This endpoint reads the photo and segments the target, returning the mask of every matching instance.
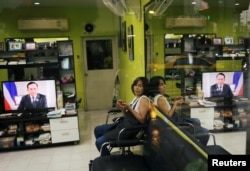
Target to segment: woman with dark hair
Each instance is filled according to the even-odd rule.
[[[203,136],[197,136],[197,139],[204,145],[206,145],[208,141],[209,137],[208,132],[209,134],[209,130],[200,126],[200,122],[199,120],[195,118],[183,117],[177,114],[175,114],[175,110],[178,105],[184,102],[183,97],[176,97],[172,107],[171,106],[168,101],[165,95],[166,88],[165,83],[165,79],[161,76],[153,76],[150,80],[149,86],[150,88],[150,95],[153,99],[153,101],[154,105],[158,107],[164,114],[173,119],[173,121],[175,121],[177,125],[189,122],[195,126],[195,134],[198,135],[198,134]]]
[[[155,76],[150,79],[150,97],[151,95],[154,99],[154,104],[161,107],[160,109],[162,112],[170,117],[172,117],[173,116],[176,109],[178,105],[182,104],[184,101],[183,97],[181,96],[175,98],[172,108],[168,101],[166,97],[165,90],[165,79],[161,76]]]
[[[147,96],[148,96],[148,79],[144,77],[137,77],[133,82],[131,86],[132,91],[135,96],[129,104],[125,103],[124,101],[120,100],[117,101],[117,106],[122,110],[124,118],[117,124],[106,124],[95,127],[94,132],[94,134],[96,138],[96,146],[99,151],[101,150],[102,145],[106,142],[110,140],[116,140],[120,131],[124,128],[133,126],[143,124],[146,122],[149,112],[150,108],[150,102]],[[138,132],[129,132],[122,134],[122,135],[121,139],[127,139],[135,137]],[[110,155],[110,153],[106,146],[104,146],[101,154],[102,156],[109,155]]]

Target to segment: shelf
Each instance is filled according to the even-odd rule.
[[[58,49],[46,49],[24,50],[16,51],[0,52],[0,58],[3,65],[0,65],[0,69],[8,69],[8,79],[17,81],[39,79],[55,79],[58,84],[55,91],[70,92],[71,97],[62,96],[62,107],[64,107],[67,102],[75,103],[76,94],[75,75],[74,65],[73,44],[72,40],[63,41],[57,41],[58,45]],[[0,128],[5,131],[0,137],[1,138],[10,137],[14,137],[12,144],[5,146],[0,146],[0,151],[30,148],[44,147],[69,143],[74,143],[79,142],[80,138],[79,139],[78,118],[77,111],[71,115],[65,115],[55,118],[47,118],[47,111],[42,111],[40,112],[18,113],[10,115],[0,116]],[[38,128],[38,124],[40,130],[43,123],[48,123],[50,127],[50,130],[43,131],[39,130],[33,133],[26,130],[27,124],[35,125],[34,129]],[[45,133],[50,133],[52,138],[51,137],[47,144],[41,144],[37,141],[34,145],[33,143],[36,138]],[[57,122],[62,125],[59,130],[53,132],[51,123]],[[68,124],[62,124],[69,121],[74,120],[73,126],[73,130],[68,130]],[[30,137],[32,137],[29,145],[25,145],[25,141]],[[22,137],[24,141],[17,142],[18,137]],[[16,128],[8,128],[12,124],[18,127]],[[12,62],[12,65],[8,65],[8,62]],[[65,77],[65,82],[61,82]],[[66,140],[64,135],[67,135]],[[20,64],[17,62],[23,62]],[[47,143],[46,141],[41,143]],[[12,134],[7,134],[8,132]],[[59,121],[63,120],[63,122]]]
[[[216,133],[227,132],[233,132],[242,131],[246,131],[246,128],[221,128],[223,129],[218,129],[208,130],[212,133]]]
[[[22,68],[27,67],[25,68],[38,67],[48,67],[58,65],[58,62],[42,62],[40,63],[25,64],[9,65],[0,65],[0,69],[16,68]]]

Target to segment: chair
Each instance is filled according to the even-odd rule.
[[[104,143],[101,148],[100,153],[101,154],[104,146],[109,146],[109,148],[110,152],[111,152],[113,148],[120,148],[122,153],[118,154],[113,154],[113,153],[109,156],[100,156],[98,157],[94,160],[90,160],[89,167],[89,171],[97,171],[104,170],[115,171],[123,169],[121,170],[138,171],[136,170],[150,171],[150,170],[143,156],[139,154],[133,154],[133,153],[130,149],[130,147],[140,145],[144,145],[145,143],[145,134],[147,127],[148,129],[148,124],[144,124],[140,125],[127,128],[125,128],[120,131],[118,136],[116,140],[114,140]],[[124,140],[119,138],[127,131],[138,131],[138,134],[133,138]],[[126,150],[126,147],[128,147],[128,150]]]
[[[205,146],[205,150],[207,151],[209,155],[231,155],[231,153],[226,150],[221,146],[216,144],[216,139],[214,134],[213,133],[209,133],[210,138],[212,135],[213,140],[213,144],[211,145],[209,145]]]
[[[147,124],[143,124],[141,125],[134,126],[132,127],[124,128],[120,131],[118,136],[116,140],[112,140],[103,144],[100,151],[100,155],[102,152],[102,150],[104,146],[109,146],[109,151],[111,152],[113,148],[120,148],[121,150],[121,154],[123,155],[128,154],[132,154],[131,147],[134,146],[143,145],[145,141],[145,133],[148,125]],[[122,134],[128,131],[136,131],[137,133],[135,137],[134,138],[126,139],[121,139]],[[127,146],[127,151],[126,149]]]
[[[195,133],[193,134],[195,138],[199,141],[198,139],[204,136],[208,136],[209,138],[212,137],[213,139],[213,144],[209,145],[202,145],[206,152],[210,155],[230,155],[231,153],[224,149],[222,146],[218,145],[217,146],[216,139],[216,138],[214,134],[209,132],[210,133]],[[191,134],[192,136],[192,133]]]

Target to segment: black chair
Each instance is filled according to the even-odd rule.
[[[189,126],[187,128],[187,125],[183,124],[181,128],[182,130],[184,127],[184,131],[188,129],[190,130],[188,132],[189,134],[191,129],[191,134],[188,136],[192,136],[193,134],[193,137],[199,141],[199,139],[205,136],[208,136],[210,140],[210,137],[214,138],[212,139],[213,143],[205,146],[204,144],[203,146],[204,150],[210,155],[231,155],[231,153],[229,152],[221,146],[216,143],[216,139],[214,134],[210,132],[208,133],[195,133],[195,127],[191,125],[193,124],[188,123]],[[193,133],[192,131],[193,129]]]
[[[120,131],[118,136],[116,140],[112,140],[107,142],[102,145],[100,152],[101,154],[103,146],[109,146],[109,151],[111,152],[113,148],[119,148],[121,149],[121,153],[122,155],[127,154],[132,154],[131,147],[141,145],[143,145],[145,141],[145,137],[146,135],[145,133],[148,125],[147,124],[144,124],[136,126],[125,128],[124,128]],[[121,139],[122,134],[130,131],[136,131],[137,133],[135,137],[127,139]],[[127,151],[126,149],[127,147]]]
[[[111,152],[113,148],[120,148],[121,150],[120,154],[112,154],[112,152],[110,156],[102,156],[98,157],[94,160],[90,160],[89,167],[89,171],[98,171],[102,170],[117,171],[116,169],[118,168],[122,168],[123,170],[136,171],[141,170],[146,171],[150,171],[149,168],[145,162],[143,155],[135,154],[131,151],[130,147],[141,145],[144,145],[145,143],[146,134],[145,133],[147,129],[148,125],[147,124],[143,124],[141,125],[135,126],[127,128],[125,128],[120,131],[118,136],[116,140],[109,141],[103,144],[101,148],[100,153],[101,154],[104,146],[109,146],[109,151]],[[127,132],[128,131],[138,131],[137,135],[133,138],[127,139],[122,139],[119,137],[121,137],[123,133]],[[110,163],[112,163],[112,167],[110,167]]]
[[[209,153],[207,154],[214,155],[231,155],[231,153],[229,152],[221,146],[219,145],[217,145],[215,135],[213,133],[209,133],[209,136],[213,138],[213,143],[214,144],[205,146],[205,150]]]

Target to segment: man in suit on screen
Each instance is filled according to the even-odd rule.
[[[43,109],[47,108],[47,100],[45,95],[38,93],[38,84],[35,82],[30,82],[27,84],[27,88],[28,94],[24,96],[23,96],[17,109],[18,110],[35,109]]]
[[[234,96],[232,91],[229,85],[225,83],[225,74],[223,73],[218,73],[216,76],[217,83],[212,85],[210,89],[211,97],[223,97],[228,99],[232,99],[233,97]]]

